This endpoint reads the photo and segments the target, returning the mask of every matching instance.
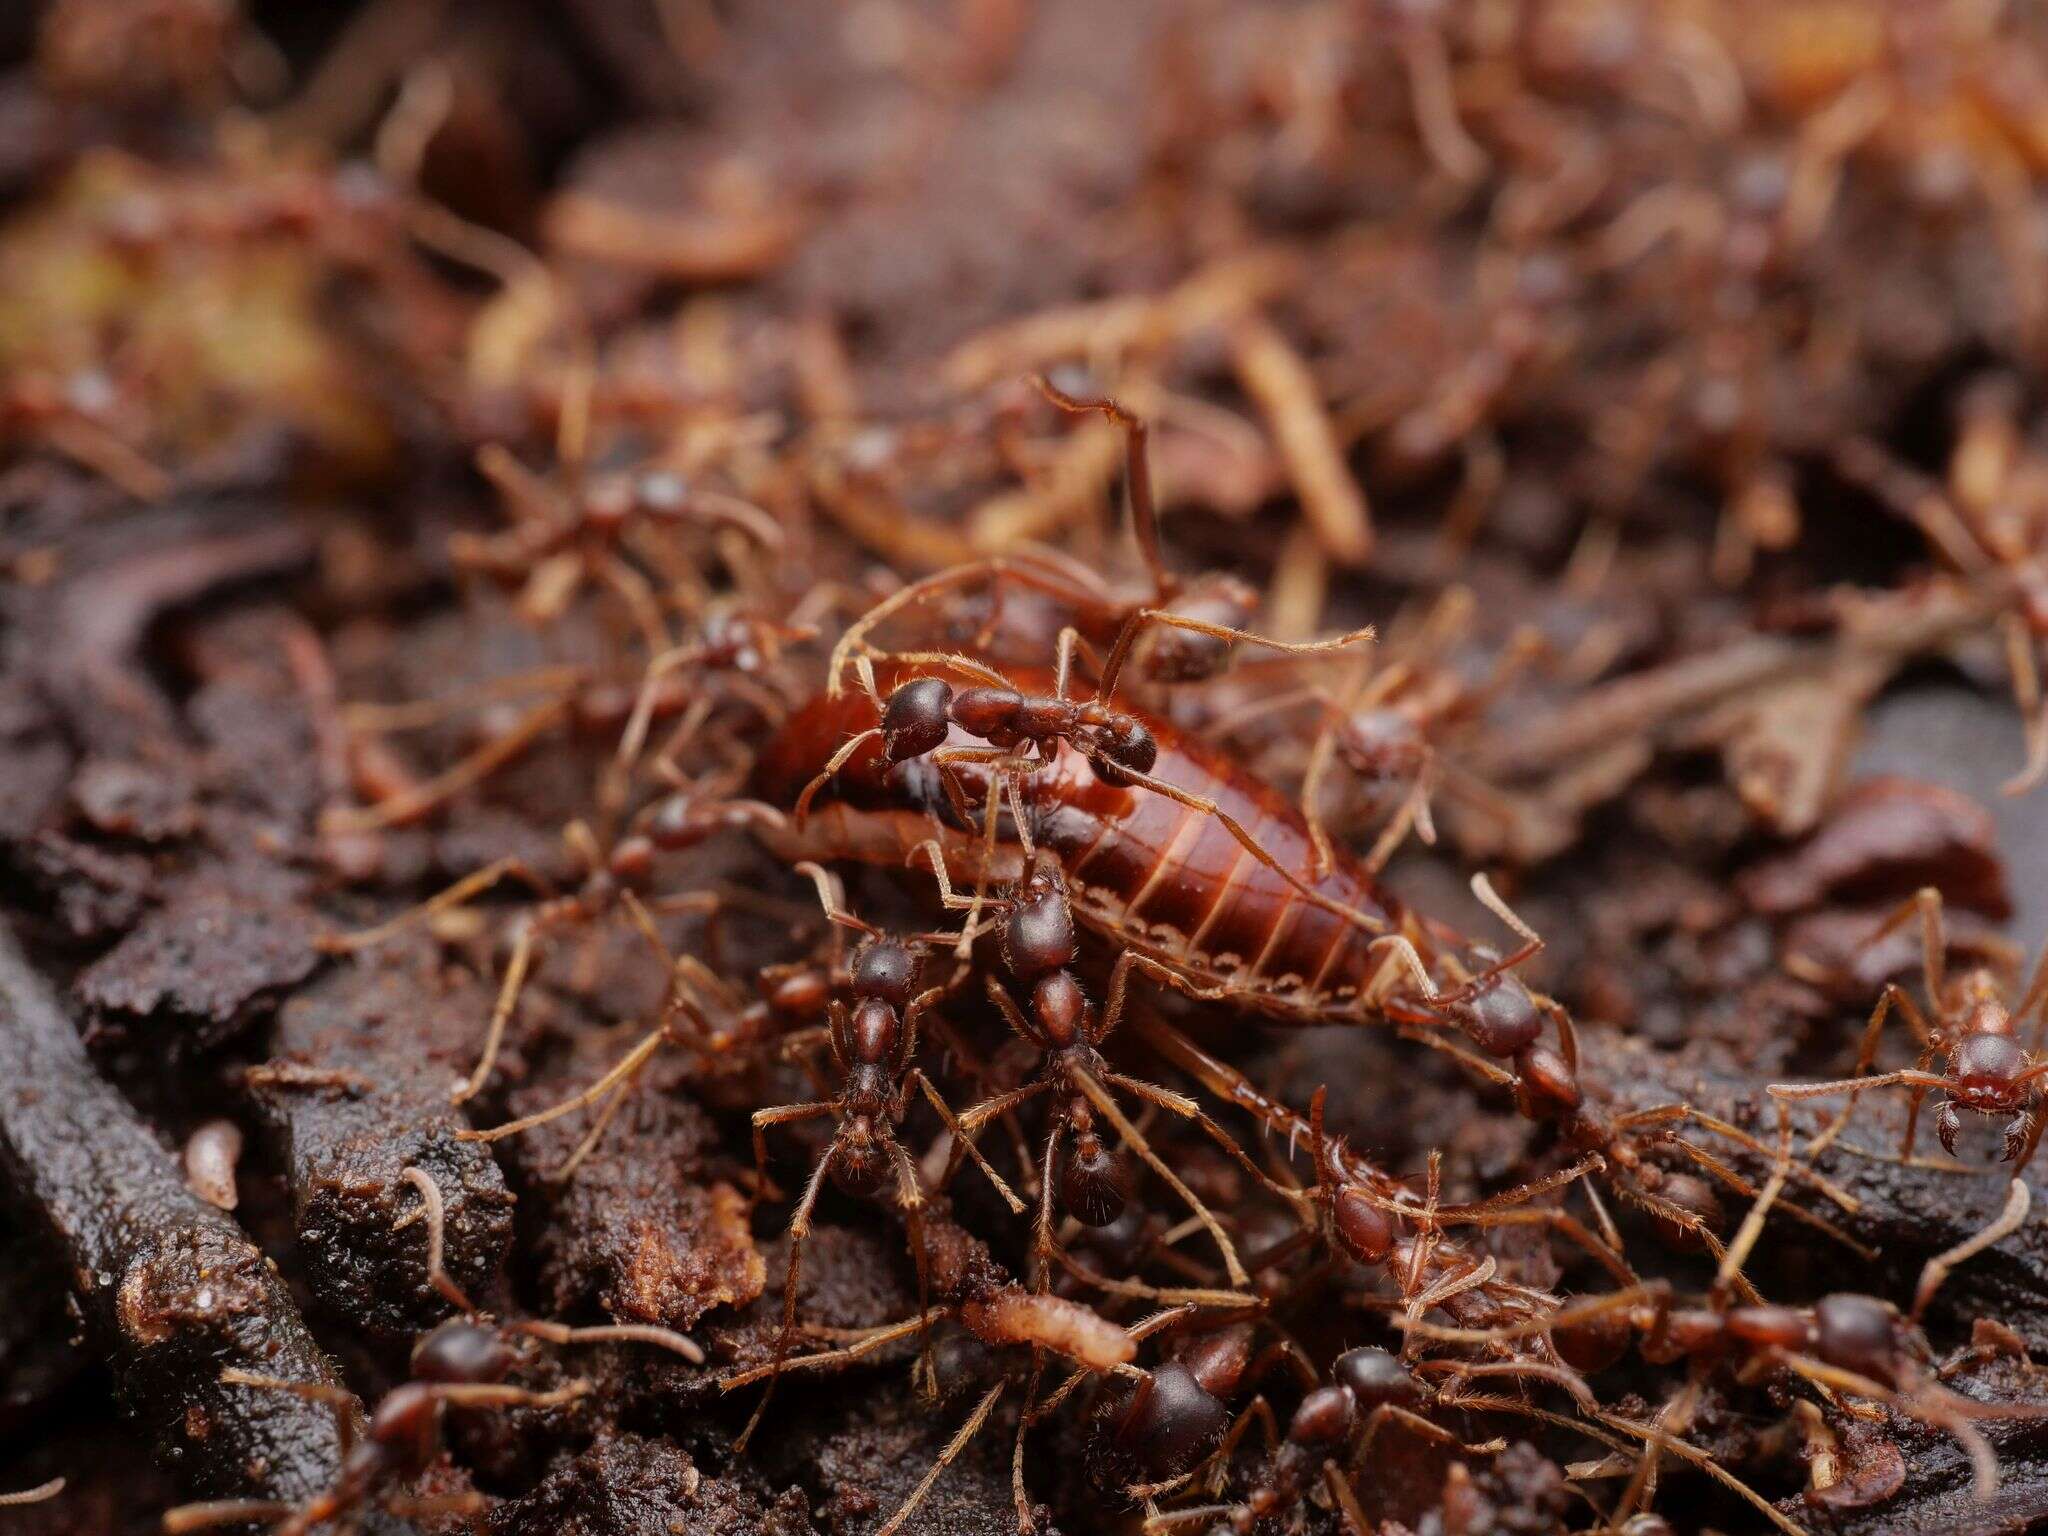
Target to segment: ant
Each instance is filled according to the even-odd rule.
[[[1244,1499],[1240,1503],[1191,1506],[1147,1518],[1143,1527],[1148,1536],[1185,1526],[1219,1522],[1236,1536],[1249,1536],[1266,1520],[1298,1505],[1318,1476],[1351,1530],[1362,1532],[1375,1529],[1360,1506],[1352,1481],[1382,1427],[1397,1422],[1436,1442],[1477,1454],[1501,1448],[1501,1443],[1470,1447],[1420,1413],[1434,1394],[1398,1357],[1379,1347],[1346,1350],[1332,1362],[1330,1382],[1313,1387],[1300,1401],[1284,1436]],[[1347,1457],[1349,1472],[1338,1459],[1356,1436],[1356,1445]]]
[[[987,993],[1017,1036],[1043,1053],[1035,1080],[971,1107],[960,1118],[960,1131],[968,1138],[985,1123],[1045,1093],[1052,1103],[1040,1161],[1039,1205],[1034,1232],[1034,1280],[1043,1289],[1047,1262],[1058,1254],[1053,1235],[1054,1203],[1086,1227],[1105,1228],[1124,1215],[1132,1183],[1128,1159],[1105,1141],[1104,1123],[1175,1192],[1216,1242],[1233,1285],[1243,1289],[1250,1280],[1221,1224],[1117,1105],[1112,1088],[1196,1123],[1240,1162],[1248,1162],[1234,1140],[1191,1100],[1113,1070],[1101,1051],[1124,1012],[1130,971],[1140,958],[1127,950],[1112,973],[1105,1007],[1096,1012],[1071,968],[1080,948],[1065,870],[1049,851],[1036,854],[1018,884],[1006,893],[961,897],[950,888],[941,847],[934,841],[919,846],[929,859],[947,908],[994,909],[1003,963],[1017,986],[1030,988],[1028,1014],[994,976],[985,977]],[[972,1139],[962,1140],[962,1151],[973,1153]]]
[[[660,607],[646,576],[622,557],[620,550],[637,528],[666,529],[689,525],[734,529],[771,555],[785,547],[782,528],[767,512],[735,496],[698,486],[670,469],[646,469],[585,476],[580,470],[580,449],[563,454],[572,466],[567,489],[552,486],[496,444],[478,452],[477,467],[498,490],[515,523],[496,535],[454,535],[449,550],[457,567],[521,589],[518,609],[530,622],[543,623],[559,615],[583,583],[605,586],[626,605],[657,654],[670,649]]]
[[[1714,1228],[1721,1213],[1714,1182],[1750,1199],[1758,1188],[1720,1160],[1670,1129],[1685,1121],[1767,1158],[1772,1154],[1766,1143],[1726,1120],[1684,1103],[1671,1103],[1604,1117],[1588,1106],[1579,1077],[1578,1034],[1568,1011],[1553,999],[1533,993],[1514,971],[1541,951],[1545,943],[1479,875],[1470,882],[1474,895],[1520,939],[1519,947],[1498,958],[1481,947],[1482,969],[1469,975],[1456,968],[1456,984],[1445,990],[1425,989],[1426,978],[1417,977],[1418,991],[1396,993],[1382,1002],[1388,1019],[1462,1063],[1485,1080],[1509,1088],[1526,1119],[1557,1122],[1563,1141],[1583,1156],[1597,1158],[1604,1178],[1619,1196],[1648,1213],[1667,1242],[1681,1248],[1702,1245],[1719,1256],[1724,1250]],[[1708,1176],[1668,1170],[1645,1159],[1640,1133],[1659,1127],[1652,1139],[1679,1151]],[[1789,1203],[1784,1212],[1868,1257],[1868,1251],[1824,1216]],[[1794,1174],[1844,1210],[1854,1212],[1855,1200],[1803,1163]],[[1620,1234],[1588,1187],[1609,1250],[1621,1250]],[[1473,1049],[1456,1046],[1435,1031],[1454,1027]],[[1544,1019],[1552,1021],[1558,1040],[1556,1048],[1542,1042]]]
[[[2027,1166],[2038,1147],[2045,1122],[2039,1110],[2040,1079],[2048,1075],[2048,1058],[2042,1057],[2043,1005],[2048,1003],[2048,951],[2042,955],[2017,1007],[2008,1009],[1998,977],[1987,967],[1972,967],[1950,981],[1945,970],[1946,942],[1940,892],[1927,886],[1893,912],[1863,941],[1863,948],[1883,940],[1917,915],[1921,924],[1923,981],[1934,1016],[1932,1023],[1897,984],[1887,984],[1865,1030],[1854,1073],[1849,1078],[1808,1084],[1772,1083],[1768,1092],[1782,1101],[1848,1094],[1851,1100],[1832,1125],[1815,1137],[1815,1151],[1839,1135],[1863,1090],[1896,1085],[1910,1088],[1909,1110],[1899,1156],[1910,1159],[1923,1100],[1932,1088],[1945,1091],[1935,1128],[1943,1147],[1953,1156],[1960,1127],[1959,1107],[1984,1116],[2007,1116],[2002,1161],[2013,1162],[2015,1175]],[[1923,1047],[1914,1068],[1869,1076],[1885,1022],[1894,1010],[1903,1016]],[[2016,1033],[2031,1017],[2035,1022],[2031,1047],[2021,1045]],[[1927,1070],[1937,1058],[1945,1058],[1944,1072]]]
[[[370,1413],[364,1438],[353,1439],[354,1394],[339,1386],[291,1381],[232,1369],[222,1372],[223,1383],[288,1393],[334,1405],[343,1431],[343,1460],[332,1486],[299,1505],[264,1500],[230,1499],[185,1505],[166,1512],[160,1529],[171,1536],[247,1521],[270,1522],[276,1536],[300,1536],[320,1525],[364,1508],[374,1495],[424,1475],[442,1455],[442,1421],[447,1408],[510,1407],[552,1408],[577,1400],[593,1389],[581,1378],[549,1391],[534,1391],[504,1382],[521,1358],[507,1340],[522,1334],[561,1343],[630,1339],[660,1343],[698,1364],[704,1356],[690,1340],[665,1330],[633,1327],[576,1328],[541,1322],[517,1322],[493,1329],[468,1320],[450,1320],[420,1340],[412,1352],[408,1380],[386,1392]],[[475,1516],[483,1511],[479,1495],[416,1501],[417,1511]]]
[[[860,1199],[875,1198],[893,1179],[897,1201],[911,1227],[922,1298],[928,1289],[920,1214],[926,1199],[919,1172],[896,1134],[918,1091],[929,1102],[955,1140],[975,1160],[1016,1214],[1026,1208],[968,1141],[963,1127],[923,1069],[914,1064],[922,1015],[964,979],[964,968],[949,983],[918,991],[922,947],[963,942],[962,937],[943,933],[897,938],[845,910],[825,869],[806,860],[795,867],[814,881],[827,919],[836,927],[863,935],[847,967],[854,1001],[851,1012],[836,998],[829,1000],[829,1044],[840,1086],[830,1099],[758,1109],[752,1117],[758,1188],[768,1189],[766,1128],[831,1115],[837,1125],[801,1194],[787,1228],[791,1246],[784,1290],[783,1327],[776,1346],[778,1362],[795,1334],[801,1257],[817,1198],[828,1175],[843,1192]],[[752,1422],[757,1424],[768,1400],[765,1394]]]

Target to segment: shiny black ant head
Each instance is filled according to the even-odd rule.
[[[1059,866],[1049,856],[1036,863],[1014,895],[1011,906],[1000,927],[1000,941],[1005,964],[1018,981],[1029,981],[1072,964],[1078,945],[1072,909]]]
[[[1137,1458],[1147,1482],[1160,1482],[1175,1478],[1201,1464],[1220,1444],[1232,1418],[1226,1405],[1203,1387],[1186,1365],[1169,1361],[1136,1386],[1113,1431],[1117,1440]]]
[[[416,1380],[434,1383],[475,1385],[500,1383],[509,1373],[518,1357],[495,1330],[454,1319],[435,1329],[416,1344],[411,1360],[411,1374]]]
[[[830,1171],[833,1182],[845,1193],[856,1198],[870,1198],[881,1190],[889,1175],[889,1160],[884,1139],[864,1114],[848,1118],[830,1161]]]
[[[864,940],[855,951],[851,963],[851,985],[856,998],[877,1000],[897,1010],[903,1009],[912,997],[920,969],[920,955],[913,946],[889,935],[875,935]]]
[[[884,705],[880,724],[885,757],[894,765],[927,753],[943,743],[949,731],[954,689],[942,678],[924,677],[903,684],[890,694]]]
[[[1061,1208],[1083,1225],[1092,1228],[1107,1227],[1121,1218],[1127,1206],[1132,1180],[1129,1160],[1120,1152],[1098,1142],[1086,1150],[1077,1150],[1061,1163],[1057,1185]]]

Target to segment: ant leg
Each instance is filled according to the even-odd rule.
[[[1374,637],[1377,631],[1371,625],[1326,639],[1302,642],[1285,641],[1246,630],[1236,629],[1156,608],[1143,608],[1132,613],[1121,628],[1102,670],[1095,702],[1108,705],[1138,636],[1148,624],[1177,629],[1235,643],[1249,643],[1290,655],[1320,655],[1333,653]]]
[[[492,1076],[508,1025],[517,1004],[534,957],[539,923],[530,918],[520,920],[512,954],[492,1012],[482,1053],[468,1078],[450,1091],[450,1104],[462,1104],[482,1090]]]
[[[1217,820],[1251,854],[1314,905],[1337,916],[1353,926],[1376,935],[1386,932],[1386,921],[1353,908],[1315,889],[1283,865],[1252,836],[1246,827],[1211,798],[1197,795],[1156,777],[1119,765],[1111,765],[1112,778],[1145,788]]]
[[[471,873],[423,902],[375,926],[351,933],[322,935],[316,942],[317,949],[326,954],[350,954],[376,945],[405,928],[462,905],[509,878],[522,880],[544,901],[556,895],[553,887],[517,856],[507,856]]]
[[[836,751],[819,774],[808,783],[800,794],[792,812],[794,823],[799,830],[806,824],[811,804],[817,794],[858,751],[881,740],[882,731],[878,726],[862,731],[851,738]]]
[[[810,878],[816,887],[821,907],[827,920],[835,926],[852,930],[869,937],[881,937],[881,931],[872,924],[847,910],[835,877],[820,865],[805,859],[793,865],[795,871]]]
[[[323,830],[335,833],[356,833],[374,831],[417,821],[458,794],[489,777],[495,770],[523,754],[537,739],[569,716],[570,702],[565,697],[536,707],[509,731],[495,737],[445,771],[371,807],[339,807],[323,815]]]
[[[283,1521],[297,1512],[297,1506],[285,1502],[254,1499],[226,1499],[185,1504],[165,1511],[159,1528],[166,1536],[184,1536],[188,1533],[214,1529],[224,1525],[265,1524]],[[27,1492],[39,1498],[51,1497],[64,1486],[64,1479]],[[10,1496],[7,1502],[35,1502],[31,1499]]]
[[[401,1171],[401,1177],[417,1191],[421,1198],[421,1206],[395,1221],[393,1229],[401,1229],[423,1219],[427,1230],[426,1266],[430,1285],[463,1314],[475,1313],[475,1306],[444,1268],[445,1242],[445,1207],[439,1187],[426,1171],[416,1166],[408,1166]]]
[[[649,1033],[595,1083],[567,1099],[540,1111],[486,1130],[462,1129],[456,1133],[459,1140],[493,1142],[531,1129],[598,1101],[613,1089],[635,1077],[666,1037],[665,1028],[657,1028]]]
[[[21,1507],[45,1501],[55,1497],[62,1492],[68,1480],[60,1476],[37,1486],[0,1495],[0,1507]]]
[[[924,1095],[938,1114],[956,1143],[986,1176],[1014,1214],[1022,1214],[1026,1207],[980,1152],[948,1105],[922,1069],[913,1067],[906,1078],[904,1094],[906,1099],[911,1086],[915,1085]]]
[[[2014,1176],[2003,1211],[1990,1225],[1962,1242],[1928,1260],[1921,1273],[1909,1317],[1917,1325],[1928,1304],[1955,1267],[2019,1229],[2026,1219],[2032,1201],[2029,1187],[2023,1179]]]
[[[1142,1133],[1123,1113],[1108,1090],[1083,1070],[1075,1074],[1076,1084],[1095,1107],[1107,1118],[1123,1140],[1175,1193],[1208,1231],[1222,1255],[1231,1285],[1240,1290],[1249,1289],[1250,1281],[1233,1245],[1213,1213],[1156,1152]]]
[[[2021,717],[2025,755],[2024,766],[2001,786],[2007,796],[2022,796],[2048,778],[2048,710],[2044,710],[2042,684],[2033,641],[2023,620],[2016,615],[2008,615],[2004,628],[2008,663],[2012,678],[2014,697]]]
[[[785,1276],[782,1326],[776,1338],[772,1362],[778,1369],[770,1373],[766,1390],[739,1436],[735,1440],[735,1449],[742,1452],[762,1419],[779,1379],[779,1368],[797,1331],[796,1316],[800,1280],[802,1248],[809,1232],[811,1215],[838,1147],[837,1139],[820,1155],[789,1222],[790,1253]],[[807,1117],[791,1110],[809,1110],[818,1107],[806,1105],[757,1112],[755,1119],[757,1137],[765,1116],[770,1117],[767,1124]]]
[[[2048,1002],[2048,945],[2044,945],[2041,955],[2011,1018],[2015,1027],[2039,1012],[2028,1054],[2037,1056],[2041,1053],[2044,1029],[2048,1029],[2048,1009],[2043,1008],[2044,1002]]]
[[[558,1346],[617,1342],[646,1344],[667,1350],[696,1365],[705,1361],[703,1350],[687,1336],[663,1327],[641,1324],[617,1324],[574,1326],[542,1320],[528,1319],[502,1324],[505,1332],[538,1338]]]
[[[939,1457],[904,1502],[874,1536],[895,1536],[951,1463],[956,1460],[983,1425],[1007,1387],[1007,1382],[1000,1382],[987,1392],[942,1451]]]
[[[1874,1061],[1883,1025],[1890,1011],[1896,1006],[1912,1022],[1924,1042],[1928,1037],[1925,1023],[1907,995],[1893,983],[1887,983],[1868,1023],[1860,1047],[1853,1075],[1860,1078],[1867,1074]],[[1858,1093],[1852,1092],[1848,1103],[1836,1117],[1810,1140],[1805,1155],[1807,1162],[1812,1163],[1821,1151],[1832,1144],[1849,1122],[1856,1106]]]
[[[1156,503],[1151,482],[1148,447],[1149,429],[1146,421],[1108,396],[1073,396],[1053,385],[1042,373],[1031,380],[1045,398],[1059,409],[1070,414],[1099,413],[1121,428],[1125,438],[1125,464],[1124,497],[1129,511],[1133,534],[1160,601],[1174,594],[1181,584],[1167,569],[1162,552]]]
[[[1065,1128],[1059,1115],[1054,1114],[1040,1162],[1038,1208],[1034,1222],[1031,1264],[1033,1290],[1047,1290],[1049,1275],[1047,1264],[1059,1249],[1053,1234],[1054,1216],[1053,1209],[1060,1138]]]

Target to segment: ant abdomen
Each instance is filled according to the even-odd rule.
[[[1428,1391],[1396,1356],[1387,1350],[1374,1347],[1362,1347],[1345,1352],[1333,1363],[1332,1374],[1337,1384],[1350,1392],[1358,1408],[1367,1411],[1386,1406],[1414,1409],[1427,1399]]]
[[[1079,1148],[1059,1166],[1058,1193],[1062,1209],[1086,1227],[1106,1228],[1120,1219],[1128,1205],[1133,1173],[1127,1158],[1097,1139]]]
[[[1825,1364],[1870,1378],[1882,1385],[1892,1387],[1897,1370],[1901,1333],[1898,1314],[1886,1304],[1872,1297],[1850,1293],[1835,1293],[1821,1299],[1813,1308],[1814,1351]]]
[[[1590,1313],[1552,1326],[1550,1340],[1557,1355],[1566,1365],[1583,1374],[1596,1374],[1612,1367],[1625,1356],[1634,1331],[1631,1319],[1625,1311],[1610,1310]]]
[[[1331,1203],[1331,1224],[1337,1241],[1349,1255],[1361,1263],[1371,1265],[1383,1261],[1392,1250],[1398,1233],[1394,1217],[1356,1188],[1346,1187],[1338,1191]]]

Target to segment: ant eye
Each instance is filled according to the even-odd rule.
[[[512,1350],[492,1330],[457,1321],[441,1325],[419,1343],[412,1356],[411,1371],[416,1380],[440,1383],[489,1384],[501,1381],[510,1371],[516,1358]]]
[[[896,689],[887,700],[881,720],[885,754],[892,763],[899,763],[933,750],[944,742],[949,728],[949,714],[954,698],[952,687],[942,679],[930,677],[913,680]]]
[[[1425,1389],[1393,1354],[1381,1348],[1365,1347],[1348,1351],[1337,1358],[1332,1367],[1333,1379],[1351,1393],[1359,1408],[1370,1409],[1389,1404],[1413,1407],[1422,1402],[1427,1394]]]
[[[909,1002],[917,975],[918,959],[914,952],[900,942],[886,938],[867,941],[856,953],[852,963],[852,987],[857,998],[877,999],[899,1010]]]

